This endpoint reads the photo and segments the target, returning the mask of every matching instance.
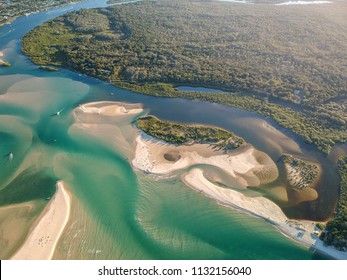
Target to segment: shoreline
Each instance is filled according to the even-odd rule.
[[[160,141],[156,142],[150,139],[145,139],[139,134],[136,140],[136,145],[135,158],[131,160],[132,167],[147,174],[164,175],[200,164],[206,164],[218,167],[225,171],[236,180],[243,189],[247,188],[249,180],[255,182],[251,175],[255,177],[269,166],[272,166],[263,157],[259,162],[259,156],[254,156],[254,147],[247,147],[228,155],[219,154],[212,149],[208,145],[196,144],[189,146],[175,146]],[[221,187],[209,181],[204,175],[203,170],[198,167],[195,167],[182,175],[182,181],[189,187],[207,196],[223,206],[229,207],[256,217],[261,218],[268,222],[287,237],[310,249],[316,250],[333,258],[338,259],[347,260],[347,252],[342,252],[332,247],[325,246],[318,236],[320,231],[316,226],[316,221],[310,221],[289,219],[278,205],[264,197],[248,197],[235,190]],[[163,159],[163,155],[170,153],[175,159],[171,161]],[[265,165],[260,164],[266,162]]]
[[[66,190],[63,181],[58,181],[56,185],[57,189],[53,197],[45,209],[42,217],[40,217],[38,222],[26,239],[24,243],[14,255],[9,259],[16,260],[50,260],[54,254],[55,248],[64,229],[68,221],[70,215],[71,201],[71,195]]]
[[[312,221],[296,220],[292,220],[288,219],[279,206],[268,199],[263,197],[247,197],[241,193],[234,190],[221,188],[208,181],[204,176],[202,169],[194,168],[188,173],[184,175],[182,179],[185,184],[191,188],[200,192],[220,204],[263,219],[271,224],[283,234],[287,237],[292,239],[310,249],[314,249],[336,259],[343,260],[347,260],[347,252],[340,251],[332,247],[326,246],[323,243],[315,233],[319,233],[319,229],[315,227],[316,222]]]

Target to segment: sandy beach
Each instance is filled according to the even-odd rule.
[[[265,154],[256,150],[251,146],[241,148],[229,154],[224,154],[216,151],[208,145],[196,144],[189,146],[179,146],[171,145],[139,135],[136,139],[136,150],[134,159],[131,162],[134,168],[150,174],[164,175],[175,171],[184,169],[192,166],[202,164],[211,165],[220,168],[238,181],[243,187],[260,185],[261,181],[270,182],[278,177],[278,171],[274,162]],[[312,221],[291,220],[285,215],[280,207],[269,199],[262,197],[249,197],[238,191],[228,188],[221,187],[213,183],[206,178],[202,169],[196,167],[181,176],[184,183],[193,189],[209,197],[220,204],[266,220],[273,225],[285,235],[293,239],[307,247],[313,249],[318,250],[336,259],[347,259],[347,252],[342,252],[330,247],[324,246],[323,242],[317,237],[320,231],[316,226],[316,222]],[[266,173],[266,179],[262,179]]]
[[[69,218],[70,213],[71,199],[70,194],[65,189],[63,182],[59,181],[56,186],[57,188],[56,193],[47,206],[37,225],[33,228],[22,247],[13,255],[11,259],[16,260],[47,260],[52,258],[57,243]]]
[[[231,176],[239,181],[239,183],[245,187],[250,186],[257,186],[264,181],[269,182],[275,180],[278,176],[278,172],[277,167],[273,161],[265,154],[256,150],[250,146],[241,148],[227,154],[214,150],[209,144],[195,144],[188,146],[184,145],[180,146],[171,145],[160,142],[156,142],[148,139],[146,140],[141,136],[136,137],[136,157],[131,161],[134,168],[145,172],[159,175],[163,175],[198,164],[205,164],[215,166],[219,168]],[[267,178],[262,178],[256,174],[261,173],[268,173]]]

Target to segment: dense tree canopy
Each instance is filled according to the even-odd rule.
[[[341,179],[340,194],[338,204],[336,209],[335,214],[333,219],[327,223],[325,230],[321,237],[327,245],[332,245],[341,250],[347,250],[347,156],[341,156],[338,163],[338,169]]]

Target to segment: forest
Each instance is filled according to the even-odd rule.
[[[321,234],[320,238],[328,245],[332,245],[340,250],[347,251],[347,156],[341,156],[338,163],[338,170],[341,178],[340,193],[338,203],[333,219],[328,222],[325,228],[325,231]]]
[[[287,7],[266,4],[242,5],[214,1],[163,0],[159,1],[145,1],[124,5],[74,12],[53,20],[33,30],[23,38],[23,51],[37,64],[64,67],[96,77],[121,87],[145,94],[206,100],[257,112],[273,119],[282,126],[290,129],[327,154],[335,143],[347,142],[347,28],[345,4],[339,3],[329,6],[330,12],[318,5],[309,8]],[[178,85],[196,86],[220,89],[225,93],[189,93],[176,90]]]

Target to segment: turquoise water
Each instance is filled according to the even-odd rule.
[[[13,66],[9,68],[0,68],[0,206],[31,202],[41,205],[54,193],[56,180],[64,180],[73,196],[72,213],[64,234],[58,244],[54,258],[65,259],[319,259],[324,257],[307,249],[285,237],[269,224],[262,220],[219,205],[208,198],[184,185],[178,176],[170,178],[160,178],[133,171],[127,158],[132,154],[131,147],[123,143],[131,142],[135,134],[131,124],[132,118],[124,119],[108,118],[90,120],[96,124],[107,123],[107,140],[103,135],[79,128],[75,123],[72,111],[79,104],[91,101],[112,100],[142,103],[145,110],[167,119],[215,124],[232,130],[260,149],[275,157],[285,149],[300,153],[302,149],[310,157],[320,157],[288,134],[277,134],[278,143],[273,144],[274,135],[262,126],[269,123],[255,114],[214,104],[178,99],[152,98],[122,90],[96,80],[67,71],[51,73],[41,71],[21,55],[19,39],[26,31],[50,17],[64,13],[64,7],[45,12],[18,19],[9,26],[0,28],[0,49]],[[83,6],[103,5],[104,1],[87,1]],[[0,255],[3,260],[11,255]],[[13,247],[19,246],[22,239],[18,241]],[[13,159],[9,160],[9,153],[13,153]],[[1,252],[11,252],[8,247]],[[327,202],[327,208],[334,207]],[[201,117],[201,111],[207,112]],[[287,142],[280,141],[284,138]]]

